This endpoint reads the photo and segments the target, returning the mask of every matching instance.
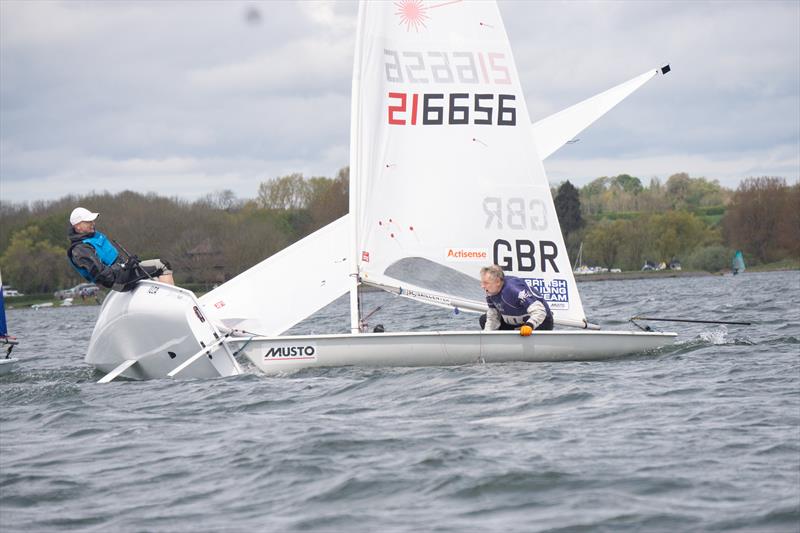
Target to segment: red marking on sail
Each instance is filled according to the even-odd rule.
[[[406,24],[407,31],[411,31],[412,26],[417,33],[421,27],[426,27],[425,22],[429,17],[425,12],[428,9],[423,5],[421,0],[402,0],[394,3],[398,10],[395,14],[400,16],[401,24]]]
[[[464,0],[451,0],[429,6],[425,6],[421,0],[399,0],[394,3],[399,10],[394,14],[400,16],[400,25],[406,25],[407,31],[411,31],[412,26],[417,33],[422,28],[427,28],[425,22],[431,17],[426,13],[428,10],[452,4],[459,3]]]
[[[484,84],[489,82],[488,78],[488,74],[484,58],[482,53],[477,53],[480,65],[484,80]]]

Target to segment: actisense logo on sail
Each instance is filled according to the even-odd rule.
[[[489,256],[487,250],[478,248],[447,248],[444,253],[445,257],[445,261],[452,262],[478,262],[485,263]]]
[[[386,81],[392,84],[409,84],[417,87],[435,83],[438,90],[419,92],[389,91],[387,105],[388,123],[392,125],[487,125],[516,126],[516,95],[506,91],[491,92],[492,86],[509,87],[512,83],[508,57],[500,52],[450,51],[416,51],[384,49],[384,66]]]
[[[315,343],[303,344],[292,344],[285,343],[281,344],[273,344],[269,346],[266,352],[263,356],[263,362],[303,360],[305,361],[317,359],[317,351]]]

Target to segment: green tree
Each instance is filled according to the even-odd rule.
[[[581,213],[581,205],[579,192],[569,181],[565,181],[559,188],[554,200],[555,207],[565,241],[569,234],[581,229],[585,225]]]
[[[643,265],[646,258],[653,254],[654,228],[652,215],[644,215],[631,220],[625,220],[620,226],[620,246],[618,264],[619,267],[625,270],[638,270]]]
[[[685,211],[670,211],[654,217],[653,222],[659,229],[655,242],[655,247],[659,260],[666,262],[676,259],[684,258],[697,247],[710,244],[718,240],[714,232],[699,218],[693,214]]]
[[[715,244],[710,246],[700,247],[694,250],[682,263],[684,267],[695,270],[702,270],[710,272],[718,272],[730,267],[732,251],[720,244]]]
[[[42,232],[37,226],[32,225],[24,229],[18,231],[12,235],[10,244],[0,259],[0,266],[7,282],[11,282],[20,290],[31,293],[43,293],[50,292],[70,284],[77,276],[68,264],[65,254],[64,249],[51,244],[42,238]]]
[[[723,232],[729,247],[743,250],[747,255],[754,256],[762,263],[780,258],[781,240],[785,239],[781,228],[786,228],[786,221],[792,221],[798,211],[797,194],[793,195],[784,178],[772,177],[746,178],[737,189],[723,219]],[[793,239],[797,239],[796,232]]]
[[[626,174],[622,174],[615,177],[614,182],[625,192],[629,194],[635,195],[640,193],[643,189],[640,179]]]
[[[272,179],[259,185],[257,201],[260,207],[268,209],[297,209],[306,207],[309,191],[309,185],[301,173],[294,173],[283,177]]]
[[[580,193],[581,204],[584,210],[584,214],[589,215],[599,214],[604,211],[603,196],[606,190],[609,178],[605,177],[601,177],[594,180],[581,188]]]
[[[349,209],[349,167],[340,168],[335,179],[319,178],[320,184],[312,188],[313,193],[308,202],[308,208],[316,229],[325,225],[347,214]]]
[[[621,251],[626,222],[621,220],[611,221],[603,220],[587,232],[586,239],[585,253],[592,262],[597,263],[608,268],[618,268],[617,261]]]

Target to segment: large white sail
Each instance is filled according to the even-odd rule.
[[[610,110],[650,80],[659,73],[665,74],[671,70],[668,64],[658,69],[652,69],[634,78],[538,121],[534,122],[532,126],[533,139],[541,159],[545,159]]]
[[[402,2],[362,2],[354,72],[351,135],[351,209],[356,236],[354,251],[360,277],[367,282],[391,283],[392,279],[451,294],[451,285],[465,286],[464,280],[473,280],[474,294],[480,295],[477,277],[481,266],[497,262],[510,274],[520,276],[545,295],[559,322],[582,324],[585,318],[541,161],[531,143],[532,132],[528,112],[502,20],[495,2],[427,2],[412,0]]]
[[[226,327],[249,331],[264,335],[278,335],[346,293],[349,287],[349,276],[350,268],[346,246],[350,229],[347,217],[342,217],[249,269],[200,298],[204,312],[215,318]]]

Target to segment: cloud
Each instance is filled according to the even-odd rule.
[[[21,201],[56,198],[68,193],[132,188],[192,198],[227,187],[243,197],[255,196],[259,181],[291,172],[331,176],[348,163],[350,87],[357,9],[355,2],[124,2],[4,0],[0,2],[0,195],[3,200]],[[499,2],[532,118],[541,118],[669,61],[674,72],[645,86],[545,163],[553,180],[627,173],[645,178],[684,171],[733,185],[748,175],[780,175],[796,181],[800,172],[800,5],[796,2],[528,2]]]

